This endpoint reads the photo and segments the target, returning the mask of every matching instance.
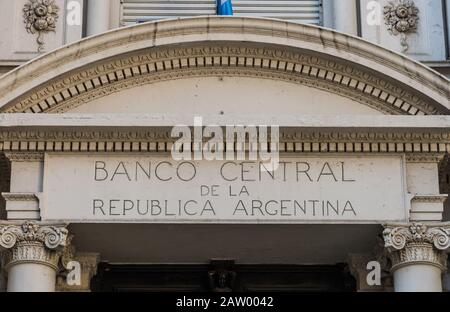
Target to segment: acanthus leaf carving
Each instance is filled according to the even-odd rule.
[[[0,246],[6,249],[14,247],[16,243],[24,241],[35,241],[43,243],[48,249],[54,250],[65,246],[68,232],[65,227],[51,226],[42,226],[32,222],[27,221],[21,225],[0,225]]]
[[[437,266],[443,271],[446,269],[447,249],[450,248],[450,224],[432,225],[427,225],[420,223],[414,223],[406,225],[401,225],[385,226],[385,230],[383,231],[384,245],[388,252],[388,257],[391,261],[392,266],[391,271],[403,266],[413,263],[428,263]]]
[[[27,262],[40,263],[51,267],[57,269],[61,253],[66,247],[67,243],[68,231],[65,225],[50,225],[40,224],[33,222],[27,221],[22,224],[0,223],[0,248],[6,267],[19,263]]]

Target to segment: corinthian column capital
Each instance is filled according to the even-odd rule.
[[[393,271],[405,265],[420,264],[427,264],[439,267],[442,271],[446,271],[447,250],[450,246],[450,224],[427,225],[420,223],[413,223],[405,225],[386,225],[383,234],[384,241],[388,256],[391,261],[391,270]]]
[[[23,263],[34,263],[43,264],[51,267],[57,269],[61,252],[67,244],[68,231],[65,225],[51,225],[39,224],[28,221],[22,224],[0,223],[0,249],[3,253],[5,266],[7,270],[12,265]]]

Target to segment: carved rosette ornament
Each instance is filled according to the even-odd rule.
[[[25,23],[27,32],[33,34],[37,34],[38,52],[42,52],[44,45],[43,35],[49,32],[54,32],[56,28],[56,23],[58,19],[58,13],[59,9],[54,0],[29,0],[24,6],[23,10],[24,14],[24,23]]]
[[[418,223],[414,223],[410,225],[398,226],[386,226],[383,234],[387,255],[391,262],[391,272],[406,265],[417,264],[429,264],[437,266],[444,272],[447,267],[447,255],[446,251],[450,246],[450,225],[437,225],[429,226]]]
[[[407,42],[407,34],[416,32],[418,24],[419,18],[418,14],[419,10],[415,5],[414,1],[408,0],[397,0],[395,1],[390,1],[384,8],[384,17],[387,28],[390,33],[395,36],[400,35],[401,39],[401,43],[404,53],[410,48]]]
[[[67,243],[68,231],[65,225],[57,226],[41,225],[31,222],[26,222],[22,225],[6,224],[0,224],[0,249],[3,254],[3,258],[5,265],[5,269],[15,264],[28,263],[36,263],[49,266],[56,270],[58,269],[59,262],[61,254]]]

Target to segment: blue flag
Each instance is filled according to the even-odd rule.
[[[217,15],[225,15],[232,16],[233,14],[233,12],[231,0],[216,0],[217,4]]]

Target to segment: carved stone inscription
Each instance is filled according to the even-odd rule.
[[[58,154],[46,155],[45,166],[44,199],[42,214],[44,220],[66,220],[72,222],[185,222],[271,223],[336,222],[365,223],[388,221],[407,221],[403,175],[403,162],[401,157],[283,157],[278,168],[274,173],[267,170],[265,163],[257,161],[173,161],[166,157],[123,155],[85,155],[81,156]]]

